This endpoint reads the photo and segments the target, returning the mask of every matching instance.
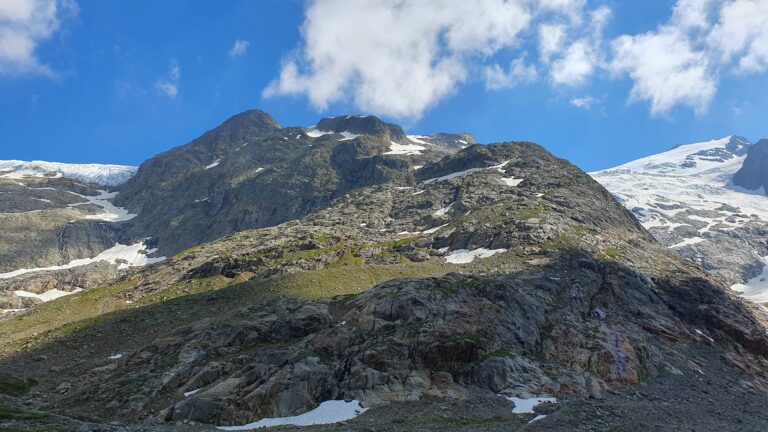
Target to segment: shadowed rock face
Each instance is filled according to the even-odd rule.
[[[734,175],[733,180],[734,184],[751,190],[755,190],[762,187],[768,192],[768,139],[764,139],[750,147],[745,160],[741,168]]]

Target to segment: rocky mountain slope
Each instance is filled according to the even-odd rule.
[[[151,260],[145,255],[146,248],[141,242],[131,245],[118,244],[120,225],[136,216],[123,209],[115,206],[110,201],[116,194],[108,188],[125,180],[136,171],[133,167],[105,165],[82,165],[41,162],[0,161],[0,289],[0,312],[12,312],[78,290],[97,286],[114,277],[118,266],[137,265]]]
[[[761,273],[768,255],[768,199],[762,191],[746,189],[738,184],[757,187],[761,185],[745,183],[744,177],[756,178],[754,172],[760,164],[759,153],[764,144],[752,145],[744,138],[732,136],[718,140],[679,146],[669,151],[637,160],[608,170],[592,173],[593,177],[614,194],[660,242],[678,253],[721,277],[751,300],[761,303],[768,302],[768,291],[763,286]]]
[[[321,120],[315,128],[282,127],[265,112],[254,110],[234,116],[189,144],[173,149],[144,162],[134,177],[121,187],[115,203],[139,215],[128,224],[123,241],[131,243],[150,236],[160,255],[171,255],[191,246],[242,230],[274,225],[302,217],[355,189],[407,177],[409,171],[429,161],[453,152],[475,141],[469,135],[445,135],[408,137],[399,126],[384,123],[376,117],[348,116]]]
[[[61,427],[87,430],[94,421],[107,431],[125,428],[200,430],[310,413],[328,401],[348,401],[366,412],[333,430],[758,430],[768,422],[762,406],[768,386],[768,341],[765,310],[741,300],[719,279],[660,244],[603,187],[579,169],[534,144],[517,142],[463,147],[466,136],[400,137],[398,128],[367,118],[347,117],[328,120],[335,125],[295,131],[297,142],[280,138],[284,131],[255,111],[257,131],[270,130],[265,142],[286,141],[300,172],[315,180],[321,171],[334,179],[329,187],[299,179],[297,172],[284,174],[265,156],[251,156],[276,176],[270,186],[287,194],[291,183],[314,198],[306,201],[287,195],[284,201],[296,211],[294,218],[272,226],[236,232],[209,243],[193,246],[157,264],[128,270],[111,283],[47,303],[0,322],[0,368],[7,376],[0,384],[16,389],[7,425],[33,431]],[[236,149],[224,134],[230,153],[200,155],[213,144],[177,149],[178,157],[146,163],[118,195],[132,211],[138,211],[139,182],[161,186],[169,196],[212,181],[203,171],[221,167]],[[259,176],[232,183],[233,172],[220,172],[234,190]],[[224,223],[239,201],[221,201]],[[531,409],[538,397],[558,400]],[[358,136],[357,121],[374,135]],[[181,178],[162,178],[162,166]],[[188,235],[179,221],[178,240]],[[417,170],[410,157],[424,157]],[[264,152],[285,151],[265,144]]]

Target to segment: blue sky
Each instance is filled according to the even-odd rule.
[[[4,0],[0,6],[0,159],[137,164],[160,152],[187,142],[234,114],[255,107],[271,113],[282,125],[313,125],[321,117],[352,113],[373,114],[402,125],[411,133],[473,132],[480,142],[531,140],[587,170],[606,168],[680,144],[740,134],[754,141],[767,135],[765,116],[768,106],[768,0],[691,0],[639,2],[571,0],[422,0],[398,6],[386,0],[135,1],[79,0]]]

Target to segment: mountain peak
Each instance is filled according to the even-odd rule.
[[[242,126],[246,125],[262,129],[281,129],[282,127],[274,118],[264,111],[257,109],[251,109],[235,115],[227,119],[221,126]]]
[[[316,128],[321,131],[341,133],[346,131],[355,134],[379,135],[388,133],[391,139],[397,140],[406,138],[405,133],[401,127],[397,125],[385,122],[374,116],[347,115],[328,118],[324,118],[317,124]]]

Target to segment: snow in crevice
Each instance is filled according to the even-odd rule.
[[[257,429],[276,426],[300,426],[323,425],[332,424],[350,420],[367,411],[367,408],[363,408],[358,400],[353,400],[349,402],[343,401],[326,401],[322,403],[316,408],[303,414],[291,417],[271,418],[265,418],[258,421],[241,426],[219,426],[218,429],[228,431],[239,431]]]
[[[407,139],[416,144],[429,145],[429,143],[423,140],[429,138],[428,136],[420,135],[407,135]]]
[[[218,166],[220,163],[222,159],[218,159],[213,162],[206,166],[205,165],[205,170],[208,170]]]
[[[389,155],[421,155],[426,148],[422,146],[414,144],[401,144],[391,140],[390,145],[390,150],[382,154]]]
[[[686,238],[682,241],[673,245],[670,246],[670,248],[677,248],[696,244],[706,240],[700,237],[693,237],[691,238]]]
[[[185,398],[188,397],[192,396],[198,393],[202,390],[202,388],[198,388],[190,391],[184,392],[183,394]]]
[[[93,215],[86,215],[85,219],[103,220],[109,222],[118,222],[127,221],[137,216],[136,214],[132,214],[125,208],[115,206],[109,200],[114,198],[117,194],[117,192],[110,192],[99,190],[99,195],[93,196],[82,195],[74,192],[68,191],[71,194],[87,200],[87,203],[80,203],[70,204],[69,207],[75,207],[88,204],[92,204],[101,207],[104,211],[104,213]]]
[[[479,168],[472,168],[467,170],[456,172],[439,177],[430,179],[423,181],[423,184],[431,184],[437,182],[439,182],[461,177],[477,172],[485,170],[496,170],[504,174],[504,167],[511,161],[505,161],[503,163],[489,167]]]
[[[445,207],[440,209],[433,213],[434,217],[435,216],[441,217],[446,215],[453,207],[455,203],[456,202],[454,202]]]
[[[473,250],[461,249],[455,250],[445,257],[447,263],[462,264],[471,263],[476,258],[487,258],[499,253],[507,252],[507,249],[495,249],[491,250],[484,248],[479,248]],[[446,248],[440,250],[443,254],[450,250]]]
[[[0,172],[11,171],[6,173],[0,173],[0,177],[21,179],[29,177],[64,177],[105,186],[116,186],[125,182],[136,173],[137,167],[120,165],[98,164],[73,164],[39,161],[0,160]]]
[[[148,255],[156,251],[157,249],[147,249],[145,244],[142,242],[128,245],[117,244],[111,248],[104,251],[92,258],[77,259],[63,265],[25,269],[21,269],[10,272],[0,274],[0,279],[7,279],[26,274],[47,271],[53,271],[69,269],[86,265],[98,262],[105,262],[113,264],[117,264],[119,269],[125,269],[129,267],[142,266],[159,262],[165,260],[165,257],[149,257]]]

